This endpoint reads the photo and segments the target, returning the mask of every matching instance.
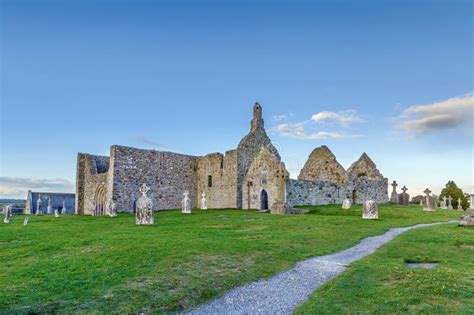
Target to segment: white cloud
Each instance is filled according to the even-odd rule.
[[[399,117],[398,127],[412,133],[431,133],[441,130],[456,129],[473,121],[474,115],[474,94],[467,94],[467,95],[456,97],[426,105],[413,105],[404,110]]]
[[[360,135],[350,135],[343,133],[335,131],[328,131],[306,132],[305,126],[310,123],[308,120],[303,122],[291,124],[292,123],[286,123],[280,124],[270,129],[270,132],[283,136],[289,137],[309,140],[322,139],[337,139],[358,137]]]
[[[0,198],[17,198],[26,199],[26,195],[28,190],[38,191],[45,192],[74,192],[75,188],[75,184],[67,180],[63,179],[46,179],[28,178],[6,177],[0,177]]]
[[[357,123],[362,123],[366,121],[358,115],[356,110],[345,110],[343,111],[334,112],[328,111],[323,111],[316,114],[312,115],[311,120],[316,122],[337,124],[341,126],[346,127],[352,124]]]

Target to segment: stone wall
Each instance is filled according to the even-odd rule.
[[[251,164],[245,177],[243,189],[243,209],[255,209],[266,210],[271,208],[274,203],[285,203],[285,181],[289,175],[285,168],[284,164],[264,147]],[[262,207],[262,199],[267,199],[266,205]]]
[[[341,204],[345,198],[351,198],[352,190],[352,184],[345,185],[323,181],[301,181],[293,179],[289,179],[286,186],[287,194],[287,202],[290,206],[301,205],[313,205],[336,204]]]
[[[189,196],[192,202],[192,207],[196,207],[197,193],[197,178],[196,174],[198,165],[198,157],[168,152],[164,152],[152,150],[144,150],[121,146],[112,146],[111,151],[111,173],[112,197],[119,212],[134,212],[134,202],[140,197],[139,187],[145,182],[151,189],[149,195],[153,201],[153,210],[181,208],[181,203],[184,191],[189,191]]]
[[[198,164],[197,179],[198,183],[197,198],[197,204],[200,205],[200,196],[201,192],[205,192],[208,203],[208,208],[237,208],[236,188],[237,182],[237,169],[236,164],[237,154],[236,150],[226,151],[225,156],[220,153],[215,153],[209,154],[199,159]]]
[[[389,201],[388,190],[388,178],[374,179],[370,179],[364,176],[360,177],[356,177],[351,179],[353,188],[353,192],[351,194],[352,198],[355,199],[354,203],[361,204],[370,199],[375,201],[378,203],[385,203]]]

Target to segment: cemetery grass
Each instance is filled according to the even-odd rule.
[[[294,266],[296,262],[312,257],[337,252],[353,246],[365,237],[382,234],[392,227],[409,226],[415,224],[459,219],[461,213],[453,211],[422,212],[419,206],[402,207],[389,205],[380,205],[380,220],[361,220],[361,206],[356,206],[349,210],[342,210],[339,205],[310,207],[307,215],[280,216],[243,210],[196,210],[189,216],[176,211],[162,211],[155,213],[155,226],[136,226],[132,214],[121,214],[116,218],[67,215],[56,219],[52,216],[31,216],[27,227],[22,226],[23,216],[13,216],[10,224],[0,224],[0,313],[136,313],[140,311],[155,313],[186,310],[217,297],[232,288],[273,275]]]
[[[474,314],[474,229],[467,227],[460,227],[455,224],[422,228],[408,231],[380,249],[374,254],[352,264],[345,273],[341,274],[323,286],[311,296],[309,300],[297,309],[296,314],[332,314],[349,313],[392,314]],[[435,269],[409,268],[405,266],[405,262],[439,263]]]

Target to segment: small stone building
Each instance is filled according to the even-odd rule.
[[[52,215],[54,214],[54,210],[58,210],[62,215],[63,211],[63,206],[67,207],[66,208],[67,214],[75,214],[75,193],[61,193],[39,192],[32,192],[31,190],[27,192],[27,197],[24,214],[36,214],[37,210],[38,203],[38,199],[41,198],[41,209],[43,214],[47,214],[47,209],[49,204],[49,200],[51,200]]]
[[[253,108],[253,117],[250,124],[250,131],[240,142],[236,148],[225,153],[213,153],[203,156],[195,156],[152,150],[146,150],[114,145],[110,149],[110,157],[79,153],[77,159],[76,192],[77,213],[84,214],[104,215],[108,204],[113,200],[118,212],[134,212],[136,200],[140,197],[139,187],[145,182],[151,189],[150,194],[155,210],[180,208],[184,190],[188,192],[194,208],[198,205],[201,192],[206,194],[209,208],[268,209],[274,204],[319,204],[341,202],[344,198],[352,196],[354,188],[349,175],[340,165],[327,147],[316,149],[310,157],[298,180],[289,179],[288,174],[278,152],[266,133],[262,116],[262,108],[257,102]],[[377,191],[377,201],[382,202],[383,193],[374,188],[358,187],[355,193],[361,201],[370,192]],[[358,185],[364,185],[363,179],[358,179]],[[368,177],[365,184],[372,185]]]

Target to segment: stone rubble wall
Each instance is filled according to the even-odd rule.
[[[145,182],[151,189],[148,195],[153,201],[153,209],[156,210],[181,208],[181,204],[183,196],[183,192],[187,190],[192,203],[192,207],[196,207],[197,193],[197,177],[196,175],[199,157],[169,152],[164,152],[152,150],[146,150],[120,146],[112,146],[111,151],[111,170],[113,171],[111,180],[112,190],[112,197],[119,212],[133,212],[135,202],[141,195],[139,188]]]
[[[345,169],[342,167],[328,147],[324,145],[313,150],[301,171],[298,177],[298,180],[314,181],[316,180],[321,181],[325,181],[333,183],[346,184],[348,183],[348,177]]]
[[[370,199],[374,200],[378,203],[386,203],[389,201],[388,190],[388,178],[383,178],[376,180],[365,177],[354,177],[350,179],[352,183],[355,193],[357,200],[353,203],[361,204]]]
[[[343,200],[347,198],[351,198],[352,190],[352,184],[345,185],[323,181],[302,181],[293,179],[289,179],[287,182],[287,202],[290,206],[301,205],[314,205],[337,204],[342,204]]]
[[[200,207],[201,193],[205,192],[208,203],[208,208],[237,208],[236,188],[237,182],[237,154],[236,150],[226,151],[225,157],[222,153],[212,153],[200,158],[198,162],[197,179],[198,184],[196,204]],[[208,179],[212,175],[212,187],[209,187]]]

